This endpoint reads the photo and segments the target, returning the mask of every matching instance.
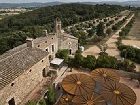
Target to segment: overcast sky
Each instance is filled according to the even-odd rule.
[[[23,3],[36,2],[51,2],[55,1],[68,2],[85,2],[90,1],[91,2],[104,1],[129,1],[127,0],[0,0],[0,3]],[[136,1],[134,0],[128,0],[131,1]]]

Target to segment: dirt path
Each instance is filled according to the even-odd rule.
[[[116,45],[117,39],[119,36],[119,32],[121,32],[121,29],[125,27],[133,17],[135,15],[132,15],[122,27],[111,37],[110,37],[108,41],[106,41],[106,43],[108,46],[108,48],[106,52],[110,55],[116,57],[118,59],[122,59],[120,56],[120,54],[119,50],[118,50]],[[99,50],[98,46],[94,45],[90,47],[83,52],[82,55],[86,57],[88,55],[94,55],[95,57],[99,57],[98,56],[100,52],[100,48]],[[140,64],[136,64],[135,62],[136,68],[135,70],[137,71],[140,71]],[[126,40],[125,43],[130,45],[131,44],[131,45],[134,44],[133,42],[132,44],[130,41],[126,43]],[[139,43],[140,42],[135,42],[136,45],[139,46],[140,46]]]
[[[116,44],[118,36],[119,38],[119,33],[121,30],[121,29],[125,27],[133,17],[135,15],[132,15],[122,27],[111,37],[109,39],[106,43],[108,46],[108,48],[106,52],[110,55],[116,57],[117,59],[121,59],[120,55],[119,54],[119,49],[118,51]],[[85,50],[82,54],[84,56],[91,55],[95,55],[97,57],[99,55],[100,51],[101,50],[97,47],[99,46],[94,45]]]

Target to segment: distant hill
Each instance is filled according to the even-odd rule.
[[[91,4],[89,5],[93,4],[92,5],[100,4],[104,4],[115,5],[128,6],[140,7],[140,1],[127,1],[123,2],[111,1],[104,1],[100,2],[80,2],[83,4]]]
[[[126,1],[128,2],[123,2],[123,5],[129,5],[133,6],[140,7],[140,1]]]
[[[39,2],[25,3],[0,3],[0,8],[17,8],[22,7],[26,8],[35,7],[40,7],[51,6],[64,4],[64,2],[61,2],[55,1],[53,2],[39,3]],[[129,5],[131,6],[140,7],[140,0],[136,0],[138,1],[127,1],[123,2],[111,1],[95,2],[80,2],[78,3],[85,4],[95,5],[98,4],[105,4],[103,3],[113,5],[130,6]]]
[[[42,3],[35,2],[29,3],[0,3],[0,8],[18,8],[22,7],[25,8],[38,7],[42,7],[51,6],[64,4],[61,2],[56,2],[58,1],[54,2]]]

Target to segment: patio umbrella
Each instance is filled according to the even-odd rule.
[[[102,82],[115,81],[119,81],[120,79],[120,78],[116,72],[114,71],[116,70],[105,68],[100,68],[93,70],[91,73],[92,76],[95,81]]]
[[[65,94],[64,93],[57,104],[58,105],[72,105],[72,100],[74,96],[66,93]]]
[[[77,73],[68,75],[63,79],[62,84],[62,88],[67,92],[74,95],[82,95],[92,93],[95,86],[95,83],[91,76],[87,74],[81,73]]]
[[[109,82],[105,84],[104,83],[102,90],[101,89],[101,94],[104,98],[106,101],[110,103],[110,105],[134,105],[136,102],[136,95],[132,89],[125,85],[121,83],[117,82]]]
[[[80,96],[75,96],[72,101],[74,104],[75,105],[107,105],[104,99],[102,99],[104,98],[98,95],[92,95],[86,94],[88,95]]]

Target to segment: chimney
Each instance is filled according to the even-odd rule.
[[[47,36],[48,35],[48,31],[46,30],[44,30],[43,33]]]
[[[33,48],[34,46],[34,42],[32,41],[35,41],[31,38],[28,38],[26,39],[27,47]]]

